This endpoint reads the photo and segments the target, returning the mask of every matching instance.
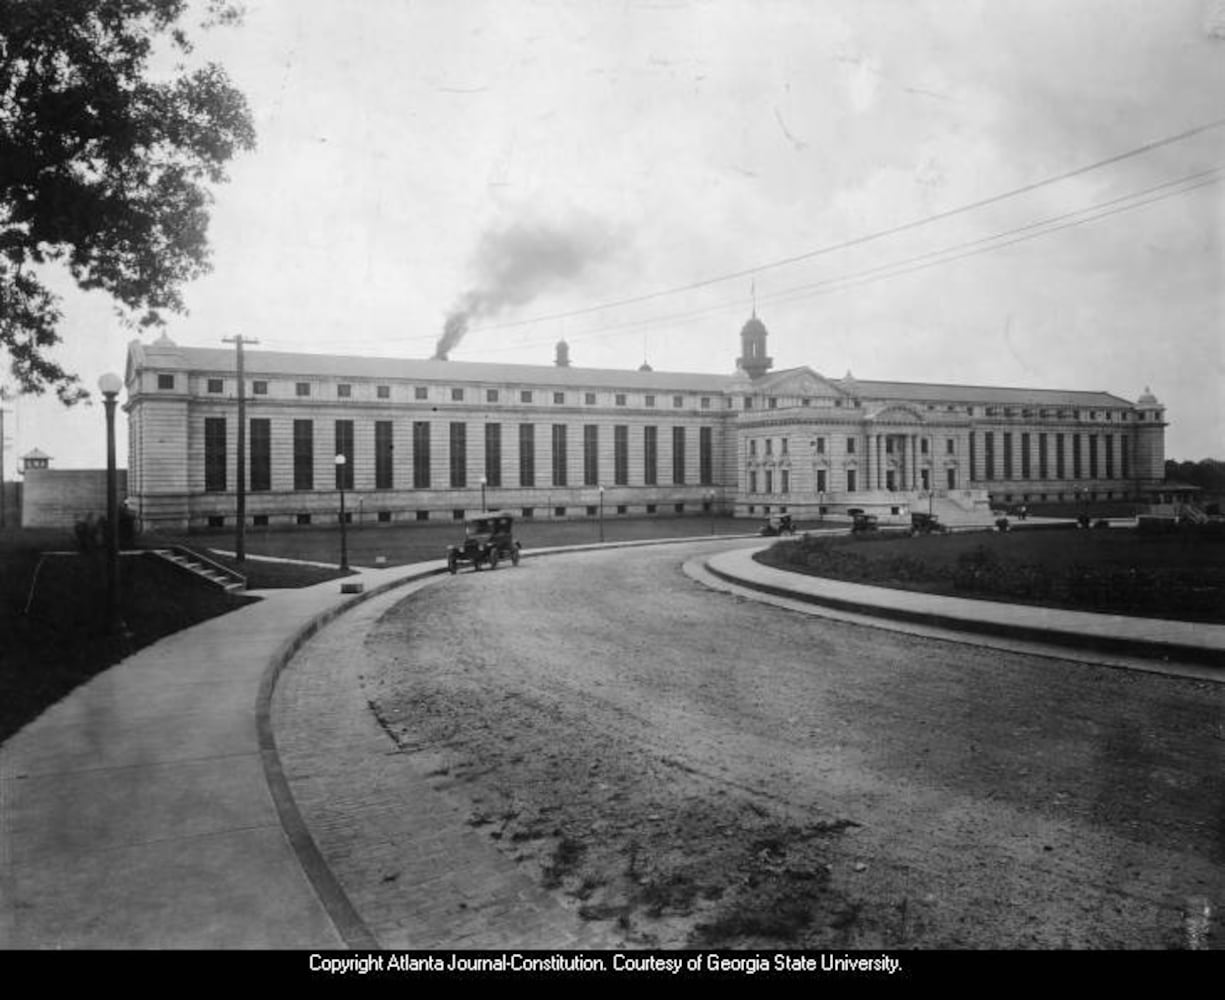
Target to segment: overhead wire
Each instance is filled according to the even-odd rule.
[[[940,248],[849,274],[840,275],[759,296],[759,302],[784,303],[904,275],[935,266],[991,252],[1026,241],[1178,196],[1217,182],[1221,178],[1222,167],[1218,166],[1108,200],[972,240]],[[625,321],[570,335],[567,340],[579,342],[617,332],[666,323],[682,323],[743,306],[743,299],[737,298],[701,308]],[[485,348],[486,352],[513,350],[545,342],[537,340],[500,347]]]
[[[760,273],[855,247],[973,211],[1053,185],[1187,139],[1225,125],[1225,118],[1220,118],[1046,178],[947,210],[798,254],[686,284],[581,308],[470,328],[469,333],[499,330],[585,315],[605,310],[649,301],[755,275]]]

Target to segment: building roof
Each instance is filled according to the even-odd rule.
[[[578,366],[537,365],[421,359],[386,358],[245,350],[244,357],[246,372],[251,376],[269,375],[288,377],[344,377],[439,382],[480,382],[496,384],[551,385],[573,388],[616,388],[721,392],[732,377],[728,375],[633,370],[585,368]],[[145,349],[146,363],[158,367],[215,373],[234,373],[236,352],[221,348],[176,348],[167,351]]]
[[[918,402],[943,402],[956,401],[986,405],[1047,406],[1085,407],[1089,406],[1110,407],[1131,406],[1130,401],[1105,391],[1070,390],[896,382],[853,379],[848,384],[847,380],[832,380],[863,399],[900,400]]]
[[[460,382],[577,388],[620,388],[653,391],[744,392],[749,386],[746,374],[720,374],[586,368],[574,366],[373,357],[248,350],[243,353],[249,377],[261,376],[390,379],[441,383]],[[1130,401],[1105,391],[1043,389],[855,379],[849,375],[841,380],[817,376],[840,390],[863,399],[904,401],[923,403],[1071,407],[1109,407],[1132,406]],[[235,369],[235,351],[219,347],[180,347],[165,338],[147,346],[133,341],[130,360],[153,367],[231,375]],[[801,366],[771,372],[764,378],[768,384],[796,371],[813,371]]]

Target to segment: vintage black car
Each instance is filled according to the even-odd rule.
[[[509,558],[516,567],[520,562],[521,544],[513,538],[514,515],[501,511],[484,513],[465,522],[465,538],[462,544],[447,546],[447,569],[454,575],[461,563],[470,563],[476,571],[485,565],[494,570],[503,558]]]
[[[787,534],[792,536],[795,532],[795,527],[791,515],[780,515],[767,518],[760,530],[760,535],[769,537]]]
[[[947,534],[950,530],[948,526],[941,523],[936,515],[918,512],[911,512],[911,519],[910,536],[922,534]]]
[[[867,514],[861,511],[852,511],[852,524],[851,529],[852,533],[864,533],[877,531],[879,526],[878,517],[875,515]]]

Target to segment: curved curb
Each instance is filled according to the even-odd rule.
[[[380,944],[361,918],[320,852],[298,808],[282,766],[271,722],[271,704],[276,685],[282,671],[301,647],[321,629],[344,613],[364,601],[398,587],[428,577],[445,573],[445,566],[412,573],[380,584],[315,616],[284,642],[270,660],[261,677],[255,708],[258,747],[265,776],[280,822],[292,848],[326,912],[347,945],[354,950],[378,950]]]
[[[409,565],[404,575],[381,583],[312,617],[279,646],[262,673],[255,705],[257,740],[264,774],[283,831],[326,912],[348,947],[354,950],[377,950],[382,946],[365,923],[319,850],[294,798],[279,755],[271,718],[272,699],[280,676],[298,651],[318,632],[343,614],[365,601],[394,589],[433,576],[448,575],[446,565],[417,570]],[[745,539],[748,535],[704,535],[691,537],[590,544],[531,550],[523,553],[523,559],[605,549]]]
[[[704,568],[714,577],[742,588],[841,611],[962,632],[1001,636],[1008,638],[1104,653],[1120,653],[1132,656],[1165,661],[1173,659],[1220,668],[1224,665],[1221,650],[1172,641],[1083,633],[1068,629],[1017,624],[957,615],[948,611],[905,609],[844,596],[811,593],[774,582],[743,576],[716,565],[714,556],[703,561]],[[763,566],[762,568],[784,576],[786,572]],[[941,595],[925,595],[938,602]]]

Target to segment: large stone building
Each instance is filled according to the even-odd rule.
[[[764,324],[754,315],[741,330],[741,354],[732,375],[589,369],[571,366],[564,342],[551,366],[245,351],[245,508],[253,527],[335,522],[342,483],[352,516],[374,523],[462,518],[487,504],[537,518],[700,513],[709,510],[746,516],[788,512],[801,519],[858,508],[903,518],[911,505],[931,506],[954,520],[959,512],[986,512],[989,504],[1136,499],[1163,479],[1165,411],[1148,391],[1135,403],[1106,392],[943,385],[828,378],[807,367],[773,371]],[[126,376],[129,423],[129,497],[144,528],[184,529],[233,526],[237,506],[239,445],[236,352],[223,348],[186,348],[164,337],[149,345],[130,344]]]

